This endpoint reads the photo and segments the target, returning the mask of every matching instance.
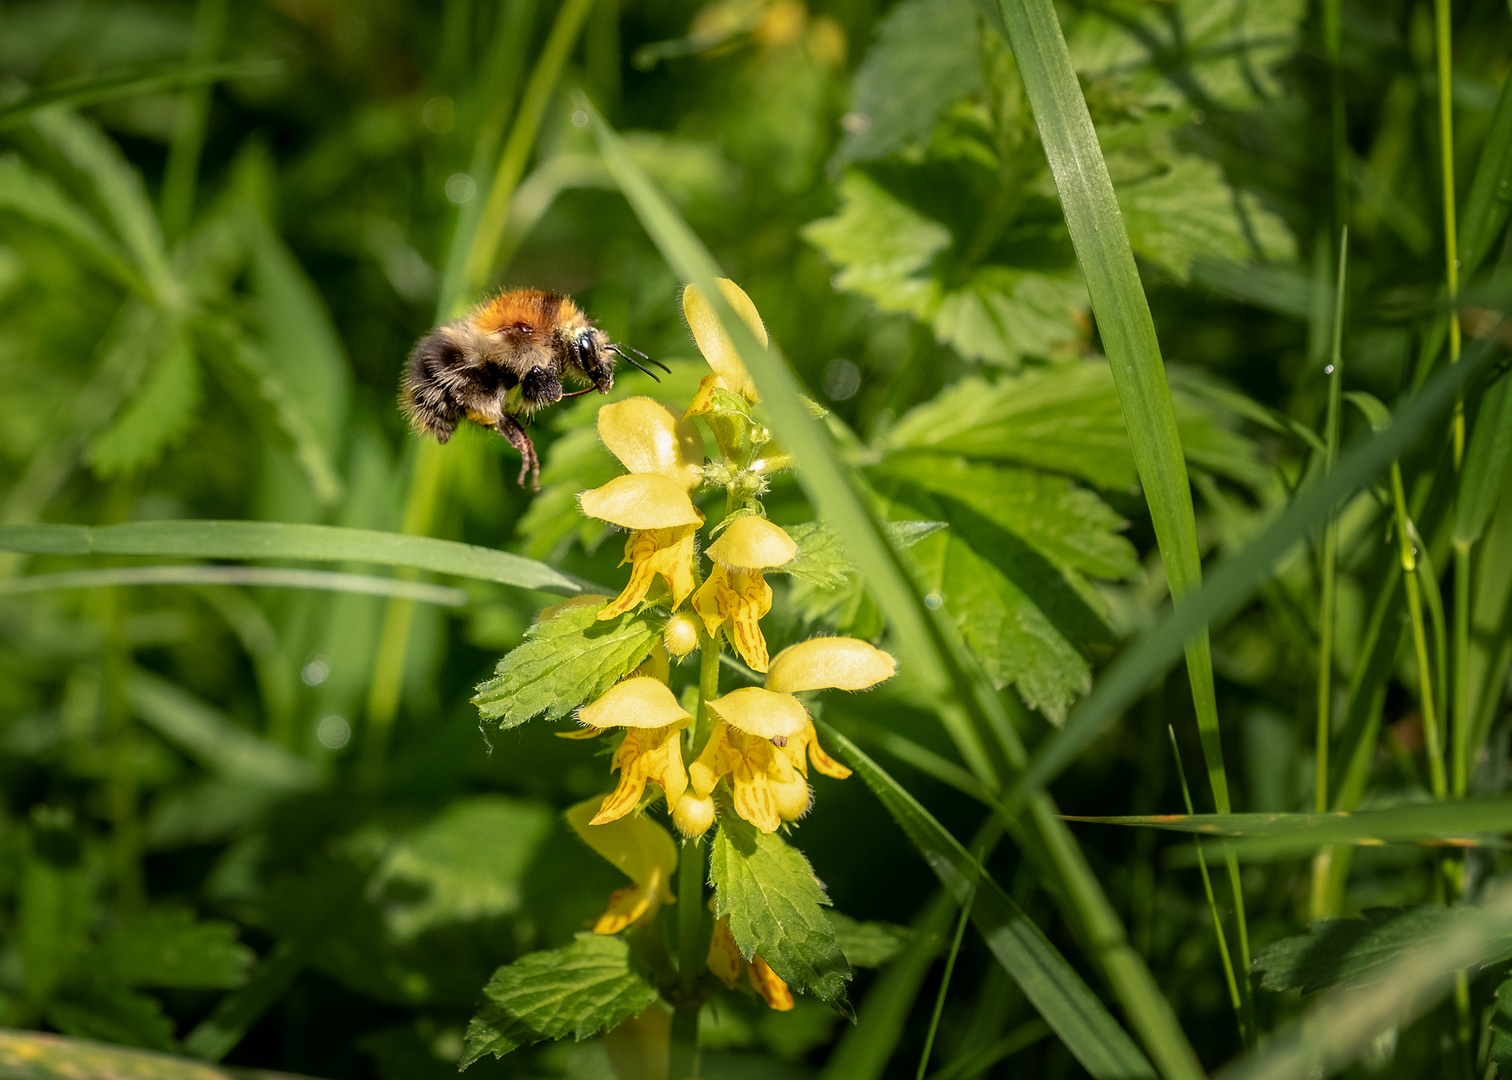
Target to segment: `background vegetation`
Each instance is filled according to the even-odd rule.
[[[618,471],[592,428],[599,397],[561,406],[535,424],[544,490],[519,490],[505,442],[470,430],[439,450],[408,434],[394,404],[399,366],[416,337],[501,284],[570,292],[605,330],[673,367],[661,386],[622,371],[614,391],[686,401],[706,371],[680,318],[679,286],[710,272],[684,221],[753,300],[824,425],[796,406],[777,353],[747,356],[779,437],[800,453],[766,503],[777,522],[829,521],[859,568],[840,584],[778,583],[772,649],[820,629],[884,641],[905,677],[863,697],[827,698],[822,716],[863,776],[821,784],[821,805],[794,833],[839,912],[869,924],[880,969],[856,972],[857,1026],[808,995],[783,1014],[742,998],[703,1017],[708,1077],[1190,1076],[1234,1062],[1234,1075],[1484,1076],[1512,1051],[1502,997],[1512,916],[1503,890],[1512,597],[1512,419],[1502,346],[1512,133],[1512,24],[1494,0],[1066,2],[717,0],[703,7],[657,0],[30,2],[0,7],[0,686],[0,1025],[315,1076],[410,1080],[454,1074],[481,989],[499,964],[570,941],[624,879],[571,834],[559,811],[608,787],[608,769],[541,723],[482,734],[472,692],[546,604],[618,573],[619,540],[579,514],[573,497]],[[1004,958],[1020,907],[1129,1030],[1095,1045],[1035,1010],[1033,978]],[[610,1075],[602,1042],[567,1040],[480,1061],[470,1072],[525,1077]],[[495,554],[318,530],[240,532],[191,524],[209,520],[324,525],[463,541]],[[1187,835],[1055,816],[1180,814],[1184,807],[1225,816],[1163,823],[1235,837],[1196,850]],[[25,1057],[7,1035],[0,1068],[52,1076]],[[869,531],[872,514],[946,529]],[[979,929],[955,934],[960,901]]]

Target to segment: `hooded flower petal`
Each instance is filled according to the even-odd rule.
[[[841,637],[818,637],[787,647],[772,660],[765,684],[768,689],[786,693],[832,688],[853,691],[864,690],[891,677],[896,672],[896,661],[891,655],[861,640]]]
[[[672,725],[684,726],[693,718],[681,706],[672,691],[660,680],[646,676],[636,676],[617,683],[595,701],[578,710],[578,718],[581,723],[596,728],[620,727],[631,728],[662,728]]]
[[[584,514],[630,530],[659,530],[701,525],[704,518],[691,501],[685,488],[667,477],[654,473],[638,473],[617,477],[600,487],[582,493],[578,499]]]
[[[656,474],[670,479],[687,491],[692,491],[701,481],[700,469],[704,460],[703,438],[694,424],[678,417],[664,405],[648,397],[633,397],[601,407],[598,413],[597,425],[600,438],[631,474]]]
[[[565,815],[572,829],[598,853],[628,876],[635,883],[612,894],[606,909],[594,926],[595,933],[615,933],[648,914],[653,915],[661,904],[676,902],[669,885],[678,860],[677,848],[666,830],[647,817],[630,817],[599,825],[590,824],[599,800],[591,799],[571,807]]]
[[[735,519],[726,526],[720,536],[708,547],[709,558],[729,569],[748,570],[763,570],[782,566],[791,561],[798,553],[797,545],[783,529],[765,518],[750,514]]]
[[[728,389],[744,395],[748,400],[759,401],[760,397],[729,335],[721,324],[710,301],[695,284],[684,288],[682,300],[684,313],[699,349],[716,374]],[[755,305],[740,287],[730,280],[721,278],[715,280],[725,299],[746,324],[763,346],[768,344],[768,336]]]
[[[810,721],[809,715],[799,700],[788,694],[778,693],[758,687],[740,688],[706,704],[712,715],[745,733],[764,739],[784,738],[798,734]]]
[[[768,665],[768,649],[758,621],[771,610],[772,591],[759,570],[729,570],[717,562],[705,582],[693,595],[692,606],[702,619],[709,634],[715,637],[722,626],[728,628],[731,642],[747,664],[757,671],[765,672]]]

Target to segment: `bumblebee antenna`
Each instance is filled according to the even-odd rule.
[[[671,370],[665,363],[654,359],[639,350],[617,344],[612,344],[607,347],[607,351],[611,351],[625,359],[628,363],[659,382],[659,376],[653,371],[638,361],[635,357],[637,356],[646,361],[659,367],[665,372],[670,374]]]

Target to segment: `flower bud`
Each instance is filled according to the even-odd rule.
[[[812,801],[812,794],[808,784],[802,777],[794,773],[789,781],[771,781],[770,787],[775,800],[779,816],[786,821],[793,821],[803,816],[808,810]]]
[[[715,814],[715,804],[710,796],[699,796],[688,790],[678,801],[672,813],[673,823],[682,835],[689,838],[695,838],[704,834],[712,825]]]
[[[667,652],[679,659],[691,653],[699,644],[697,621],[692,617],[684,613],[672,615],[664,629],[663,642]]]

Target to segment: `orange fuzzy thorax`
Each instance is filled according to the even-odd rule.
[[[587,325],[587,319],[569,297],[544,292],[532,289],[520,289],[503,292],[479,306],[470,316],[470,320],[481,332],[492,333],[512,328],[529,329],[534,337],[543,338],[550,336],[559,326]]]

